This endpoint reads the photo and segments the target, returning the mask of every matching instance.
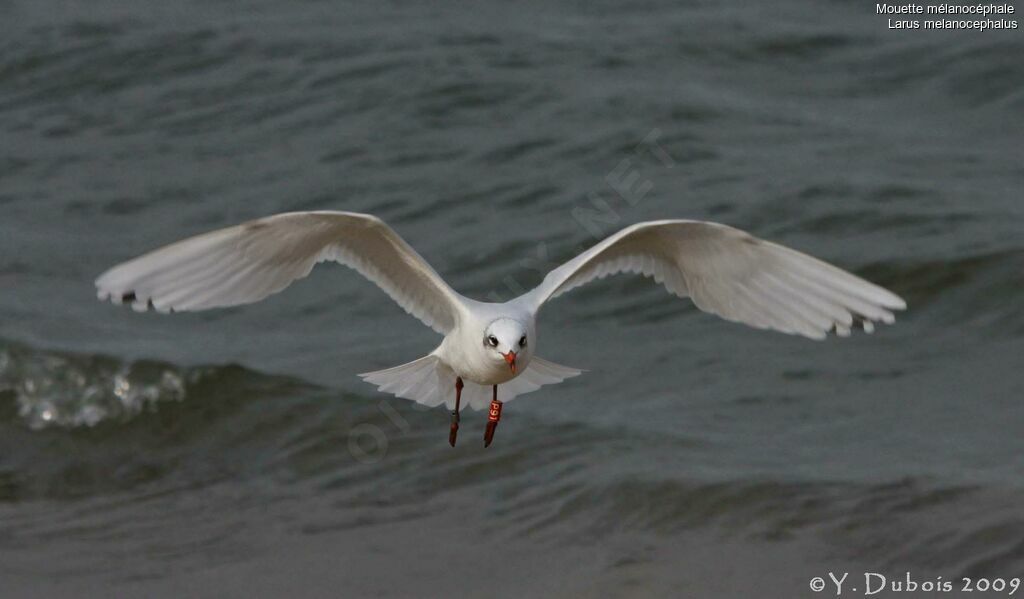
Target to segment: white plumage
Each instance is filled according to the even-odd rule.
[[[281,214],[186,239],[110,269],[96,280],[99,298],[132,305],[136,310],[190,311],[255,302],[308,275],[317,262],[333,261],[348,265],[378,285],[405,310],[445,337],[429,356],[398,367],[360,375],[381,390],[431,406],[454,406],[454,384],[459,376],[467,383],[462,395],[473,409],[485,409],[490,398],[488,386],[497,385],[500,402],[576,375],[581,371],[534,357],[536,316],[545,302],[593,280],[621,272],[639,273],[652,278],[678,297],[690,297],[699,309],[751,326],[823,340],[830,331],[845,337],[858,322],[869,333],[875,322],[893,323],[895,310],[904,310],[905,302],[895,294],[825,262],[722,224],[684,220],[646,222],[627,227],[550,272],[536,289],[503,304],[471,300],[453,291],[416,251],[375,216],[345,212],[319,211]]]

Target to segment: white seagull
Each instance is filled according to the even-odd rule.
[[[455,445],[462,399],[476,410],[490,407],[484,445],[490,444],[505,401],[582,373],[578,370],[537,357],[536,317],[548,300],[593,280],[624,271],[651,277],[679,297],[689,297],[698,308],[734,322],[822,340],[831,332],[847,337],[856,322],[869,334],[877,321],[893,323],[893,311],[907,307],[898,295],[822,261],[722,224],[690,220],[651,221],[628,226],[548,273],[538,287],[505,303],[480,302],[456,293],[420,255],[383,221],[372,215],[335,211],[315,211],[279,214],[189,238],[114,267],[96,279],[99,299],[130,305],[138,311],[191,311],[253,303],[284,289],[294,281],[306,277],[318,262],[333,261],[349,266],[379,286],[406,311],[445,337],[437,348],[425,357],[393,368],[359,375],[383,391],[432,407],[444,403],[451,412],[449,443]]]

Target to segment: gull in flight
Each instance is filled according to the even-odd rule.
[[[722,224],[690,220],[668,220],[645,222],[626,227],[548,273],[535,289],[503,304],[477,301],[456,293],[408,243],[380,219],[372,215],[335,211],[283,213],[189,238],[111,268],[96,280],[99,299],[130,305],[138,311],[194,311],[256,302],[307,276],[318,262],[333,261],[350,267],[376,284],[409,313],[443,336],[440,345],[426,356],[400,366],[359,375],[380,390],[430,406],[445,405],[451,412],[449,443],[455,445],[461,405],[489,410],[483,445],[490,446],[505,401],[580,374],[578,370],[537,357],[536,315],[547,301],[584,284],[617,273],[638,273],[653,279],[681,298],[689,297],[698,308],[734,322],[822,340],[831,332],[847,337],[855,324],[872,333],[875,322],[893,323],[893,311],[906,309],[905,301],[893,293],[820,260]]]

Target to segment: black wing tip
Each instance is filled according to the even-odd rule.
[[[895,317],[876,319],[870,318],[856,313],[852,315],[852,323],[848,326],[833,322],[833,326],[826,333],[830,335],[834,335],[841,338],[851,337],[854,332],[859,330],[864,333],[870,335],[878,330],[878,325],[891,325],[895,323]]]
[[[137,311],[147,311],[152,310],[157,311],[152,298],[146,298],[143,310],[142,303],[136,292],[133,290],[118,294],[117,292],[105,292],[100,295],[100,299],[105,300],[110,300],[113,304],[121,306],[127,306]],[[168,312],[173,313],[174,309],[169,307]]]

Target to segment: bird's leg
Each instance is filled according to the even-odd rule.
[[[484,446],[487,447],[491,444],[496,427],[500,419],[502,407],[502,402],[498,401],[497,396],[497,385],[494,385],[492,401],[490,405],[488,420],[485,432],[484,441]]]
[[[459,426],[460,414],[460,406],[461,392],[464,386],[461,377],[457,377],[455,384],[456,394],[455,408],[451,413],[451,421],[449,438],[449,442],[452,447],[454,447],[456,443],[456,439]]]

